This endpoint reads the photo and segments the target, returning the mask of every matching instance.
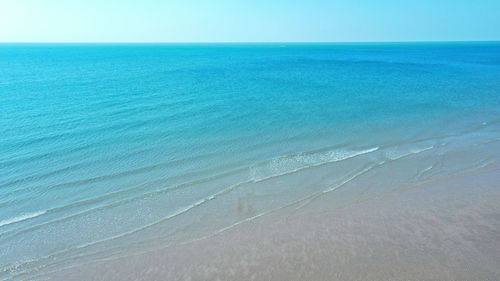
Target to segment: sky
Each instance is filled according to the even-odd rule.
[[[364,42],[393,41],[459,41],[500,40],[500,0],[225,0],[0,0],[0,42]]]

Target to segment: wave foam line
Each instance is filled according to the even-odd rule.
[[[429,171],[433,169],[434,167],[435,166],[431,165],[427,167],[418,172],[417,176],[416,177],[417,179],[421,179],[424,175],[425,174]]]
[[[37,217],[46,213],[46,211],[41,211],[37,212],[31,213],[26,213],[18,216],[0,221],[0,227],[11,224],[16,223],[29,219]]]
[[[342,182],[335,184],[329,186],[328,188],[318,192],[312,194],[307,197],[302,199],[303,203],[296,207],[295,209],[298,210],[310,204],[312,201],[325,194],[336,190],[360,176],[379,166],[383,165],[385,162],[383,161],[381,162],[373,165],[369,165],[369,166],[356,173],[350,175],[352,176],[345,178]]]
[[[369,149],[358,151],[341,151],[341,155],[337,155],[328,160],[308,165],[304,165],[304,166],[293,169],[291,169],[281,173],[275,174],[260,179],[256,179],[253,181],[257,183],[260,182],[265,181],[273,178],[282,176],[294,173],[303,170],[315,167],[322,166],[326,164],[342,161],[361,155],[370,153],[378,150],[380,147],[374,147]],[[274,161],[276,162],[282,159],[293,159],[293,157],[286,156],[288,157],[283,157],[274,159],[270,162]],[[309,155],[305,153],[304,153],[293,156],[296,158],[302,156]]]
[[[419,149],[412,149],[407,153],[393,157],[388,157],[389,159],[393,161],[402,158],[415,154],[418,154],[434,148],[434,146],[432,146],[428,147]]]

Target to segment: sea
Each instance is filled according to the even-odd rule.
[[[314,206],[317,199],[328,193],[340,205],[420,186],[424,183],[500,168],[500,42],[417,42],[406,43],[113,44],[0,44],[0,280],[39,280],[61,270],[94,262],[110,260],[205,239],[286,208],[294,210]],[[374,175],[355,185],[357,179],[368,171]]]

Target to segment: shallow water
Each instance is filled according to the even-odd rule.
[[[339,192],[339,203],[378,195],[393,189],[480,169],[498,167],[500,156],[500,43],[471,43],[349,44],[81,45],[0,45],[0,278],[17,278],[91,260],[123,256],[165,245],[175,245],[206,237],[287,206],[301,208],[312,204],[325,193]],[[386,171],[367,184],[350,186],[346,196],[338,190],[374,169]]]

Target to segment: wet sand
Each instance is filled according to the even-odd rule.
[[[500,170],[491,170],[477,174],[470,174],[433,182],[343,206],[331,205],[333,193],[321,198],[306,208],[296,209],[290,208],[255,219],[208,238],[182,245],[174,246],[135,256],[98,262],[68,269],[46,276],[51,280],[500,280]]]

